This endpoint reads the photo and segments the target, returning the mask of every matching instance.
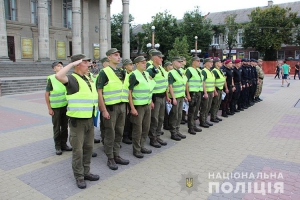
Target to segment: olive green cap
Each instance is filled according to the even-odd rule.
[[[133,63],[131,59],[124,59],[122,63],[124,67],[125,66],[129,64],[132,64]]]
[[[107,56],[111,56],[109,55],[113,54],[117,52],[121,52],[118,50],[117,49],[117,48],[113,48],[109,49],[106,53]]]
[[[87,55],[81,54],[78,54],[71,56],[71,62],[74,62],[81,59],[84,61],[88,60],[86,61],[88,61],[92,60],[89,58],[85,56]]]
[[[139,56],[135,58],[133,62],[135,64],[139,62],[144,61],[146,60],[144,56]]]

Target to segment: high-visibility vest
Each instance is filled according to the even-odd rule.
[[[104,86],[103,91],[103,96],[105,105],[112,105],[123,102],[128,102],[128,95],[129,89],[128,91],[129,83],[129,77],[127,73],[126,74],[124,82],[123,82],[120,80],[110,66],[103,69],[103,70],[107,76],[108,80],[109,80],[107,85]]]
[[[188,69],[191,73],[192,75],[190,79],[188,81],[189,91],[192,92],[198,92],[202,90],[203,92],[203,81],[202,83],[203,78],[201,74],[201,72],[197,71],[198,70],[192,67],[188,67]]]
[[[195,69],[197,70],[197,73],[198,71],[201,77],[201,83],[202,87],[201,85],[200,90],[202,93],[204,91],[203,87],[203,78],[204,78],[202,74],[202,70],[199,68]]]
[[[156,83],[155,88],[154,86],[153,93],[155,94],[162,93],[166,91],[168,87],[168,74],[163,67],[159,66],[158,72],[153,79]],[[155,66],[152,65],[148,67],[151,69],[155,67]]]
[[[224,75],[219,69],[215,68],[211,71],[216,71],[218,73],[219,77],[220,78],[216,78],[215,81],[215,87],[216,87],[221,90],[223,89],[224,85],[226,79]]]
[[[51,108],[58,108],[63,107],[67,105],[66,92],[66,87],[59,81],[55,78],[55,74],[52,75],[48,76],[48,78],[49,80],[50,78],[53,89],[54,90],[50,91],[50,97],[49,95],[50,104]]]
[[[185,83],[188,81],[188,80],[186,76],[186,69],[182,68],[178,69],[180,70]]]
[[[97,80],[98,74],[94,77],[94,74],[92,73],[90,73],[90,77],[88,78],[91,78],[94,83],[95,85]]]
[[[211,92],[214,91],[215,87],[215,78],[212,72],[205,68],[203,70],[206,72],[207,76],[206,81],[205,79],[206,86],[206,90],[207,92]]]
[[[134,86],[132,93],[133,103],[135,105],[143,105],[150,104],[152,99],[152,95],[153,89],[156,83],[154,83],[156,82],[148,77],[150,77],[149,73],[145,71],[145,77],[143,75],[139,70],[132,71],[135,76],[138,82],[139,82],[138,85]],[[145,79],[146,76],[147,80]]]
[[[185,95],[185,82],[182,76],[174,69],[173,69],[168,72],[172,74],[172,75],[175,80],[175,81],[172,86],[175,98],[184,97]],[[171,95],[169,92],[169,97],[171,97]]]
[[[79,91],[73,94],[67,95],[66,96],[68,101],[67,112],[67,116],[77,118],[91,118],[93,115],[96,116],[98,109],[98,95],[95,84],[90,83],[92,90],[92,92],[88,85],[85,80],[84,80],[78,75],[74,73],[72,74],[76,79],[79,85]]]

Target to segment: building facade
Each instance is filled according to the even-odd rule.
[[[93,59],[97,60],[106,56],[105,52],[111,48],[111,36],[110,7],[113,0],[0,0],[0,41],[1,45],[0,52],[0,62],[10,61],[19,62],[29,62],[59,60],[66,60],[74,54],[83,53]],[[122,37],[123,45],[122,54],[124,58],[130,58],[129,15],[129,0],[122,0],[123,8],[123,22]]]

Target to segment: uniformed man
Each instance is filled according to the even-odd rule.
[[[189,133],[195,136],[196,132],[201,132],[202,130],[203,129],[197,127],[195,123],[195,118],[193,118],[197,115],[196,112],[198,112],[199,106],[200,105],[203,91],[203,83],[202,79],[203,79],[200,68],[200,58],[198,57],[193,57],[192,60],[192,66],[187,68],[186,73],[187,80],[186,87],[186,92],[187,100],[189,101],[188,116],[188,133]]]
[[[232,70],[233,75],[233,79],[235,90],[233,93],[232,100],[230,106],[230,112],[240,112],[237,108],[237,104],[239,99],[241,90],[242,90],[241,77],[241,73],[240,69],[241,65],[241,59],[237,59],[234,61],[235,65]]]
[[[53,131],[56,155],[62,155],[62,150],[68,151],[72,151],[72,148],[67,145],[68,133],[68,119],[66,115],[67,110],[66,87],[59,81],[55,78],[55,74],[48,76],[46,89],[45,96],[46,103],[48,108],[48,112],[52,117]],[[63,67],[63,62],[57,61],[52,64],[52,68],[55,73],[58,73]]]
[[[165,112],[163,125],[163,129],[168,130],[170,130],[169,123],[169,115],[167,105],[165,108]],[[164,64],[164,68],[167,73],[171,70],[173,69],[172,63],[171,62],[167,62]],[[167,102],[165,102],[169,104],[168,105],[171,103]]]
[[[203,80],[204,92],[201,102],[200,119],[200,126],[205,128],[209,128],[209,126],[213,126],[213,124],[207,121],[208,112],[210,111],[211,106],[215,91],[215,78],[213,74],[210,70],[213,64],[213,60],[210,58],[205,58],[204,61],[204,68],[202,71]]]
[[[171,139],[178,141],[179,141],[186,138],[186,136],[180,133],[179,130],[182,117],[182,115],[183,101],[188,99],[185,99],[185,93],[186,83],[180,70],[182,66],[181,61],[182,63],[182,61],[181,57],[177,56],[177,57],[172,58],[172,62],[173,68],[168,74],[169,93],[169,97],[172,101],[172,106],[171,110],[169,114],[169,120],[171,136]]]
[[[222,67],[222,63],[220,59],[219,58],[215,58],[213,61],[214,69],[213,67],[212,73],[214,74],[215,78],[215,88],[216,92],[213,98],[212,103],[210,114],[211,114],[210,119],[211,122],[219,123],[217,122],[222,121],[222,119],[217,116],[218,111],[220,107],[220,105],[222,101],[222,92],[224,88],[225,80],[226,79],[223,73],[220,69]]]
[[[152,92],[155,85],[155,81],[150,77],[149,73],[145,71],[146,69],[146,60],[143,56],[139,56],[134,59],[134,63],[136,66],[136,71],[135,69],[129,78],[129,102],[131,110],[131,119],[133,134],[132,133],[133,151],[133,155],[138,158],[142,158],[145,156],[142,154],[148,154],[152,153],[152,150],[145,148],[145,144],[149,131],[150,125],[151,111],[154,107],[152,100]]]
[[[251,87],[249,100],[254,106],[255,101],[254,101],[256,89],[257,89],[257,70],[256,72],[257,60],[255,59],[251,59],[250,66],[252,77],[252,87]]]
[[[243,110],[248,108],[247,103],[247,90],[249,86],[248,79],[247,66],[246,62],[248,60],[244,58],[243,57],[241,61],[242,65],[240,68],[241,72],[241,79],[242,89],[240,95],[240,97],[238,101],[238,109],[239,111],[243,111]]]
[[[131,137],[132,139],[132,123],[130,122],[130,118],[131,114],[130,111],[130,106],[129,103],[126,107],[126,116],[124,129],[122,142],[126,144],[132,144]],[[131,59],[124,59],[123,62],[123,72],[126,73],[130,76],[133,71],[134,67],[133,66],[133,61],[132,63]],[[123,74],[125,75],[127,74]]]
[[[160,138],[160,136],[163,132],[162,131],[162,127],[164,119],[165,107],[166,101],[170,102],[171,100],[166,96],[167,94],[168,80],[167,73],[161,65],[162,65],[162,61],[164,56],[160,51],[153,51],[152,54],[152,59],[153,63],[147,69],[147,71],[152,78],[156,83],[156,84],[153,90],[152,100],[154,104],[154,108],[151,112],[151,121],[149,133],[150,143],[150,145],[156,148],[160,148],[162,144],[164,146],[168,144]]]
[[[230,103],[232,99],[233,91],[234,93],[235,88],[233,80],[232,69],[232,60],[229,60],[229,59],[224,62],[225,66],[225,67],[223,70],[224,76],[225,74],[226,82],[225,89],[226,95],[223,101],[222,102],[222,116],[224,117],[228,117],[228,115],[233,115],[234,113],[230,111]]]
[[[119,167],[115,164],[128,165],[130,160],[123,159],[119,154],[120,148],[120,144],[122,140],[125,122],[126,114],[126,103],[128,103],[128,89],[129,83],[128,78],[129,76],[123,73],[121,69],[117,68],[117,66],[120,62],[120,52],[116,48],[112,48],[106,52],[107,57],[109,60],[109,66],[103,69],[100,73],[98,77],[97,84],[99,104],[99,109],[100,109],[104,119],[105,134],[104,141],[104,147],[105,153],[108,158],[107,164],[109,168],[116,171]]]
[[[256,67],[258,80],[257,89],[255,95],[255,100],[258,102],[263,100],[259,97],[262,91],[263,81],[264,77],[264,73],[262,68],[263,60],[261,59],[258,60],[258,65]]]
[[[180,56],[182,60],[181,64],[183,65],[181,66],[180,70],[183,75],[183,79],[184,77],[185,82],[187,82],[186,71],[186,62],[187,64],[186,59],[184,56]],[[187,121],[186,116],[187,114],[185,110],[183,108],[182,113],[182,117],[181,124],[185,124]]]
[[[150,58],[147,62],[146,64],[146,68],[147,68],[153,64],[152,55],[153,52],[157,52],[157,50],[155,49],[150,49],[148,53],[148,54]]]
[[[104,121],[103,116],[104,115],[100,114],[100,135],[102,142],[103,146],[104,144],[104,140],[105,130],[103,122]],[[108,66],[109,66],[109,61],[107,57],[105,57],[100,60],[100,61],[103,67],[100,71],[101,71]],[[97,83],[97,81],[99,80],[96,80],[96,85]],[[98,77],[96,78],[98,79]],[[96,142],[98,142],[97,140]],[[95,143],[95,140],[94,141]]]
[[[95,181],[99,180],[99,175],[90,174],[90,165],[94,142],[94,133],[93,116],[96,116],[98,108],[97,93],[95,85],[88,81],[85,75],[88,71],[88,68],[90,64],[90,59],[83,54],[78,54],[71,57],[71,63],[69,64],[58,72],[55,77],[58,80],[66,86],[67,94],[66,98],[68,102],[67,115],[70,119],[69,127],[70,129],[70,143],[73,147],[72,156],[72,167],[77,186],[81,189],[86,188],[85,180]],[[74,67],[74,73],[67,75],[68,71]]]

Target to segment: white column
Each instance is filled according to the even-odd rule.
[[[4,4],[4,0],[0,0],[0,44],[1,48],[0,49],[0,62],[8,62],[10,61],[8,57],[8,51],[7,40],[6,23],[5,13]]]
[[[49,31],[48,12],[48,4],[47,0],[38,0],[38,5],[37,9],[38,15],[38,61],[50,60],[49,51]]]
[[[107,3],[107,33],[108,43],[107,41],[108,45],[108,49],[111,49],[111,14],[110,9],[111,11],[110,6],[112,1],[110,0],[108,0]]]
[[[82,7],[83,13],[83,32],[82,30],[83,38],[83,53],[90,58],[91,58],[90,51],[89,53],[90,48],[89,35],[89,5],[88,0],[83,0],[83,9]]]
[[[81,40],[81,9],[80,0],[72,0],[72,47],[73,55],[82,53]]]
[[[129,59],[130,57],[130,40],[129,23],[129,0],[122,0],[123,4],[123,18],[122,35],[122,58],[125,59]]]
[[[106,52],[108,49],[108,44],[107,46],[108,41],[107,36],[107,0],[100,0],[99,6],[100,14],[99,23],[100,23],[99,27],[100,27],[99,35],[100,41],[99,40],[100,48],[100,59],[106,56]]]

